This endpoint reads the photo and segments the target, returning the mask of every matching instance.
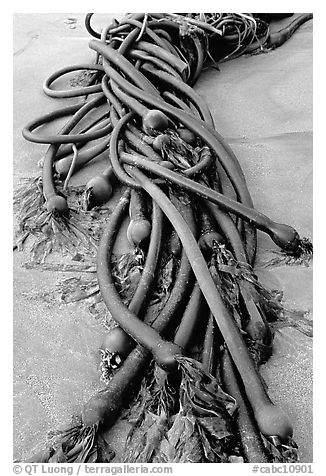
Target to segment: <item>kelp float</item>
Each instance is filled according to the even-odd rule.
[[[132,427],[127,439],[124,461],[129,462],[289,462],[297,461],[297,449],[288,417],[271,401],[259,372],[259,365],[265,362],[272,353],[273,327],[284,311],[279,293],[263,288],[254,272],[258,230],[268,234],[281,250],[283,261],[290,263],[310,259],[313,245],[289,225],[277,223],[255,209],[238,158],[216,129],[208,106],[193,88],[204,67],[244,54],[264,52],[281,45],[304,22],[313,18],[310,14],[296,16],[287,27],[275,33],[270,33],[270,22],[275,14],[158,14],[141,13],[125,15],[98,32],[91,26],[92,14],[87,14],[85,25],[92,38],[88,46],[96,53],[95,63],[69,66],[51,75],[44,83],[43,90],[49,97],[76,98],[76,103],[31,121],[22,131],[28,141],[50,145],[42,162],[43,175],[25,184],[15,195],[19,222],[16,247],[20,247],[32,236],[33,266],[45,266],[50,252],[63,250],[73,258],[69,270],[85,271],[85,277],[61,282],[62,297],[67,303],[96,296],[117,325],[106,334],[101,366],[104,388],[86,403],[74,427],[56,432],[45,450],[29,459],[34,462],[106,462],[115,457],[104,435],[127,407]],[[83,187],[70,187],[69,180],[73,174],[100,155],[107,160],[106,168]],[[114,252],[116,241],[121,239],[121,225],[129,213],[129,222],[125,235],[133,250],[118,257]],[[44,134],[37,129],[63,116],[69,118],[58,134]],[[67,90],[56,90],[53,84],[58,78],[75,71],[80,72]],[[113,207],[109,205],[113,195],[121,196]]]

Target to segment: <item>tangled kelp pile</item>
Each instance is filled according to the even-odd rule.
[[[252,16],[227,14],[195,15],[134,14],[110,25],[99,34],[90,27],[91,14],[86,17],[86,27],[96,39],[89,46],[97,52],[96,64],[67,67],[51,76],[44,84],[44,92],[53,97],[87,97],[83,101],[33,121],[25,127],[23,134],[28,140],[51,144],[44,158],[42,181],[36,180],[21,194],[20,247],[31,233],[34,238],[34,259],[42,264],[55,247],[91,261],[97,253],[97,281],[84,289],[100,293],[109,313],[119,326],[114,329],[104,355],[106,386],[85,405],[78,426],[56,434],[46,452],[31,459],[35,461],[67,462],[108,461],[113,456],[102,435],[117,419],[123,406],[129,405],[135,423],[129,436],[125,460],[134,462],[171,461],[176,462],[295,461],[296,453],[291,426],[284,415],[270,400],[257,369],[270,356],[273,333],[271,324],[283,310],[278,298],[260,285],[253,271],[256,246],[256,229],[264,231],[294,260],[311,251],[310,244],[291,227],[278,224],[255,210],[237,158],[215,129],[208,107],[192,88],[205,64],[248,52],[243,46],[268,45],[268,22]],[[72,205],[69,178],[79,168],[103,152],[107,155],[108,165],[101,175],[92,179]],[[129,223],[126,235],[135,250],[134,256],[115,257],[112,252],[128,208]],[[76,80],[72,89],[57,91],[51,88],[53,80],[75,69],[83,71],[82,85]],[[73,114],[60,133],[52,136],[34,133],[35,128],[56,118]],[[98,208],[110,201],[113,190],[121,190],[121,198],[111,214]],[[79,122],[95,110],[98,116],[75,132]],[[251,447],[244,443],[250,438]]]

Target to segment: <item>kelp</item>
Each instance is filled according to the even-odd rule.
[[[278,329],[289,327],[293,328],[297,330],[308,337],[313,337],[313,321],[307,318],[306,315],[309,313],[302,311],[290,310],[284,309],[278,321],[272,324],[272,328],[275,330],[280,330]]]
[[[271,254],[275,255],[275,257],[261,263],[260,266],[264,268],[275,267],[286,265],[293,266],[300,265],[309,266],[313,258],[313,246],[312,242],[309,238],[305,237],[299,240],[299,244],[294,252],[285,251],[281,250],[268,250]]]
[[[165,263],[163,263],[160,269],[159,275],[154,289],[152,295],[150,302],[151,305],[158,304],[160,309],[163,308],[168,299],[172,289],[173,284],[175,277],[177,267],[178,269],[178,264],[172,255]]]
[[[25,269],[37,269],[41,271],[46,271],[66,273],[88,273],[92,274],[96,273],[96,267],[93,262],[74,262],[74,258],[78,255],[75,255],[72,259],[72,263],[60,263],[52,262],[37,263],[29,261],[22,264]]]
[[[94,71],[85,70],[81,71],[72,78],[69,81],[69,85],[72,87],[86,87],[93,84],[95,79],[98,77],[98,71]]]
[[[14,201],[14,208],[17,212],[17,227],[14,248],[21,250],[28,237],[33,238],[30,250],[32,262],[43,264],[51,253],[57,252],[73,256],[78,255],[84,260],[95,258],[98,242],[102,232],[103,226],[109,214],[109,209],[101,209],[89,212],[83,211],[80,200],[83,192],[83,187],[70,187],[68,200],[69,214],[60,214],[56,211],[50,212],[46,210],[41,177],[26,179],[24,184],[15,192]],[[62,184],[59,182],[58,193],[61,193]]]
[[[261,435],[263,443],[267,451],[271,463],[295,463],[299,461],[299,456],[298,447],[294,440],[290,438],[285,442],[280,441],[280,439],[276,437],[267,438]]]
[[[97,278],[85,278],[81,276],[74,276],[61,281],[57,286],[57,292],[59,293],[61,301],[65,303],[69,303],[81,301],[89,298],[99,293],[99,289],[97,281]]]
[[[251,266],[247,263],[237,261],[234,257],[231,251],[228,250],[224,244],[216,244],[212,258],[211,263],[218,272],[222,287],[221,290],[225,295],[225,301],[231,310],[235,304],[239,305],[239,298],[241,291],[240,286],[243,281],[252,284],[251,293],[254,293],[255,300],[258,300],[264,311],[268,320],[273,320],[277,319],[283,309],[281,302],[283,295],[277,290],[269,290],[260,283]],[[256,290],[256,296],[254,292]]]
[[[128,420],[132,423],[132,427],[129,432],[126,441],[124,455],[124,462],[134,463],[149,462],[162,462],[164,458],[160,450],[161,441],[165,439],[167,434],[170,419],[176,404],[177,393],[176,382],[171,383],[171,376],[152,362],[152,366],[148,375],[143,379],[139,393],[137,398],[130,410]]]
[[[219,291],[222,298],[242,333],[252,357],[257,366],[267,361],[272,352],[272,341],[273,335],[268,323],[268,316],[271,312],[269,308],[272,307],[274,317],[276,315],[275,310],[276,304],[266,299],[267,290],[261,286],[248,263],[240,263],[236,261],[231,252],[226,249],[225,245],[215,244],[210,264],[210,272]],[[251,313],[256,313],[255,319],[259,315],[260,330],[252,335],[246,331],[247,327],[251,319]],[[277,307],[281,305],[277,300]],[[264,310],[263,300],[266,307]]]
[[[52,432],[52,436],[49,440],[48,445],[46,449],[30,458],[26,462],[32,463],[33,462],[37,463],[41,462],[52,463],[108,463],[114,458],[115,454],[106,442],[104,438],[99,434],[97,425],[93,425],[89,427],[84,427],[79,424],[68,429]]]
[[[176,170],[183,170],[187,169],[199,162],[199,154],[197,149],[192,147],[181,138],[177,133],[172,130],[168,130],[167,133],[169,140],[168,144],[163,144],[162,149],[162,155],[164,159],[170,161],[176,168]]]
[[[100,359],[101,357],[100,366],[100,372],[101,376],[100,378],[105,384],[109,384],[110,381],[115,371],[121,366],[122,360],[118,353],[112,352],[105,348],[106,349],[100,349]]]
[[[112,273],[116,287],[124,303],[128,305],[131,300],[141,276],[145,260],[145,255],[143,249],[136,247],[129,252],[119,255],[112,255]]]
[[[276,289],[268,289],[263,285],[260,282],[252,267],[246,263],[237,262],[230,251],[226,249],[225,245],[216,245],[212,260],[214,266],[211,270],[214,278],[214,273],[218,272],[219,285],[223,298],[230,309],[239,306],[239,299],[241,292],[238,285],[245,281],[251,285],[251,293],[254,292],[254,299],[259,306],[266,319],[273,329],[281,327],[295,327],[302,332],[308,335],[311,333],[312,322],[305,318],[306,312],[289,308],[283,304],[283,292]]]
[[[167,374],[156,366],[149,383],[147,378],[143,382],[139,397],[128,419],[132,421],[133,425],[126,442],[124,461],[129,463],[152,462],[228,462],[232,456],[240,456],[235,449],[234,425],[232,416],[236,408],[236,403],[234,399],[223,391],[215,378],[203,371],[201,364],[195,360],[181,356],[177,357],[180,373],[180,381],[176,388],[170,384]]]
[[[133,437],[128,436],[126,443],[126,450],[124,456],[124,462],[135,463],[162,462],[162,456],[159,449],[162,439],[164,439],[168,428],[168,418],[162,409],[160,414],[153,413],[148,410],[145,415],[139,427],[133,430]]]
[[[122,254],[112,256],[112,273],[118,290],[124,302],[128,303],[132,297],[143,269],[144,261],[144,252],[139,248],[134,248],[129,252]],[[100,293],[97,277],[74,276],[61,281],[57,286],[57,291],[60,293],[62,302],[69,303],[84,300]],[[98,303],[102,300],[99,296]]]
[[[153,362],[149,370],[150,355],[139,345],[134,356],[136,364],[124,370],[120,356],[105,349],[101,349],[101,379],[108,385],[89,401],[88,416],[102,404],[102,413],[94,420],[87,419],[87,411],[82,413],[81,421],[70,429],[57,432],[48,448],[33,460],[57,463],[86,463],[109,462],[114,455],[101,435],[103,430],[102,424],[109,416],[110,424],[115,421],[123,403],[122,396],[132,398],[135,388],[135,372],[139,378],[147,371],[137,398],[129,414],[133,425],[127,438],[125,456],[125,462],[243,462],[233,416],[237,407],[236,400],[222,390],[220,381],[205,371],[197,360],[180,356],[176,357],[179,371],[176,375],[168,374]],[[28,238],[32,238],[32,266],[38,264],[41,269],[80,273],[61,282],[57,288],[61,300],[67,304],[86,300],[92,314],[101,317],[103,324],[112,317],[103,304],[97,281],[91,273],[95,272],[94,260],[97,248],[109,210],[93,207],[90,189],[69,187],[68,206],[62,215],[47,211],[40,177],[25,183],[24,187],[16,193],[15,206],[19,206],[16,249],[22,249]],[[282,307],[282,293],[276,290],[268,290],[261,285],[251,267],[246,263],[238,263],[224,245],[215,243],[209,267],[217,288],[244,338],[257,367],[271,355],[272,332],[268,332],[270,322],[274,330],[286,325],[292,325],[310,332],[310,322],[304,317]],[[169,46],[176,54],[175,61],[184,62],[188,84],[195,84],[215,40],[220,43],[217,54],[221,59],[226,60],[252,50],[252,45],[263,50],[269,31],[268,24],[251,14],[167,14],[161,25],[176,23],[175,33],[166,31],[159,43],[180,39]],[[174,130],[170,129],[156,143],[164,160],[171,162],[180,175],[187,175],[187,169],[203,161],[206,170],[199,181],[211,186],[214,166],[210,161],[211,152],[195,134],[187,144]],[[138,285],[144,265],[144,252],[136,247],[132,252],[112,257],[112,271],[114,283],[123,303],[128,307]],[[112,35],[108,27],[101,39],[113,43],[113,51],[118,41],[123,42],[130,29],[136,44],[144,34],[153,39],[149,23],[153,23],[154,14],[143,14],[142,23],[129,15],[121,25],[116,21],[110,28],[117,31]],[[179,263],[172,250],[172,256],[166,254],[161,261],[159,275],[148,306],[163,307],[169,297]],[[283,264],[308,264],[312,254],[312,244],[308,239],[302,239],[294,252],[279,253],[267,266],[277,266]],[[293,462],[297,460],[296,444],[290,439],[286,442],[265,438],[264,442],[272,462]],[[72,87],[87,86],[99,81],[102,72],[82,71],[69,82]],[[125,105],[116,100],[107,87],[109,109],[106,115],[113,123],[126,112]],[[196,211],[197,205],[192,196],[165,182],[173,203],[173,194],[177,195],[178,200]],[[64,195],[77,158],[77,143],[71,146],[75,153],[68,177],[63,185],[54,175],[56,193]],[[266,325],[266,334],[256,337],[248,329],[252,316],[261,318],[261,323]],[[48,256],[55,252],[70,254],[75,264],[63,263],[47,263]],[[185,99],[186,109],[196,117],[196,103],[192,112],[185,88],[178,100]],[[123,392],[112,383],[121,377]],[[175,254],[180,256],[182,247],[175,241]],[[122,70],[124,83],[129,80],[129,75]],[[123,143],[117,135],[117,151]],[[156,139],[147,137],[148,143],[153,145]],[[96,61],[103,62],[98,52]],[[86,21],[86,29],[94,32]],[[129,143],[127,152],[133,153]],[[207,347],[214,348],[212,341]]]
[[[181,381],[179,389],[179,410],[167,435],[167,440],[162,442],[161,451],[164,455],[164,460],[171,462],[228,462],[230,456],[234,455],[236,446],[232,416],[236,409],[236,401],[229,395],[224,392],[215,377],[203,371],[200,363],[190,358],[181,356],[177,358],[181,375]]]

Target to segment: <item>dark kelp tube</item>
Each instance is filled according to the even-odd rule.
[[[148,91],[155,96],[159,98],[159,93],[153,84],[126,59],[122,54],[117,51],[112,49],[109,45],[103,44],[102,42],[95,40],[90,40],[89,47],[97,52],[103,56],[103,58],[113,64],[123,72],[135,84],[142,89]]]
[[[164,91],[163,93],[162,91],[162,96],[167,102],[176,107],[191,115],[191,114],[195,116],[196,117],[200,117],[198,112],[197,109],[194,111],[181,99],[170,91]]]
[[[241,278],[238,281],[238,287],[243,300],[239,300],[239,296],[235,298],[237,302],[241,301],[245,308],[249,321],[245,328],[246,331],[251,338],[263,344],[270,344],[272,339],[271,331],[266,321],[264,314],[258,305],[259,301],[259,295],[255,289],[254,285],[245,279]],[[212,208],[214,217],[220,230],[224,235],[229,244],[230,248],[234,251],[235,261],[241,266],[250,274],[252,270],[249,265],[246,257],[245,250],[236,227],[234,223],[229,216],[210,203],[206,202],[209,209]],[[214,249],[218,255],[218,248]]]
[[[214,127],[213,119],[206,103],[192,88],[182,81],[172,76],[167,72],[159,70],[153,66],[148,64],[144,64],[142,69],[158,82],[167,85],[169,89],[175,90],[183,96],[192,102],[200,114],[202,120],[206,122],[209,126]]]
[[[164,71],[181,80],[181,76],[169,65],[164,61],[158,58],[152,56],[141,50],[136,49],[132,49],[131,51],[130,49],[128,56],[134,59],[142,61],[141,62],[140,70],[142,70],[143,66],[148,65],[148,64],[153,65],[161,71]]]
[[[137,45],[138,48],[147,52],[158,58],[160,58],[167,62],[171,66],[180,74],[181,74],[184,80],[186,80],[186,75],[188,71],[188,65],[178,57],[174,55],[164,48],[160,46],[149,43],[150,42],[140,41]]]
[[[231,358],[227,350],[224,351],[222,358],[222,379],[226,390],[230,395],[236,399],[238,406],[238,412],[236,417],[236,421],[242,445],[242,448],[248,463],[269,463],[259,432],[253,420],[254,420],[251,410],[244,398],[241,391],[239,383],[237,381],[236,371]]]
[[[148,159],[155,162],[161,162],[162,158],[154,149],[141,138],[141,133],[134,127],[130,126],[125,129],[123,136],[127,143],[132,149],[141,154]],[[135,131],[137,131],[137,136],[135,132]]]
[[[244,223],[239,217],[236,217],[237,227],[233,222],[229,214],[228,214],[212,204],[217,211],[220,215],[225,214],[225,220],[223,216],[221,219],[222,221],[227,223],[227,220],[232,221],[232,224],[226,225],[229,230],[230,227],[232,231],[233,227],[237,233],[238,237],[238,241],[240,241],[240,247],[245,248],[245,253],[247,257],[250,264],[254,266],[256,256],[257,244],[257,229],[253,226],[248,226],[248,223]],[[213,189],[223,194],[224,193],[222,184],[219,175],[218,166],[215,171],[210,175],[210,184]],[[242,231],[242,237],[239,236]],[[240,261],[243,259],[236,258]],[[209,205],[209,202],[206,203]]]
[[[145,25],[144,33],[157,45],[166,50],[164,41],[154,32],[149,28]],[[143,23],[142,23],[134,18],[125,18],[120,22],[120,26],[128,24],[136,27],[138,29],[139,33],[143,27]]]
[[[259,429],[266,436],[278,435],[281,439],[285,439],[292,435],[292,428],[285,414],[271,402],[262,384],[246,346],[237,326],[229,314],[217,289],[196,241],[182,217],[172,205],[164,193],[142,173],[128,166],[128,170],[159,205],[178,233],[202,292],[209,306],[243,381],[247,395],[254,412]]]
[[[214,358],[216,353],[214,344],[215,338],[215,321],[213,315],[209,313],[207,325],[204,340],[201,360],[204,371],[210,374],[213,374],[213,370]]]
[[[156,203],[153,200],[152,223],[152,230],[145,263],[141,277],[134,295],[129,305],[129,309],[133,312],[138,315],[145,301],[148,297],[154,281],[157,266],[161,247],[163,222],[163,216],[162,212]]]
[[[60,77],[64,75],[73,71],[83,70],[98,71],[103,72],[103,66],[98,64],[80,64],[78,65],[68,66],[57,71],[48,77],[45,81],[43,85],[43,90],[46,95],[55,98],[68,98],[81,96],[95,93],[102,92],[102,89],[100,84],[90,86],[86,86],[81,88],[75,88],[67,90],[55,90],[50,87],[53,82]]]
[[[111,136],[110,145],[110,156],[112,165],[114,172],[118,179],[120,181],[130,187],[136,189],[140,189],[139,184],[128,175],[123,168],[120,163],[119,158],[119,137],[123,130],[126,126],[129,121],[133,118],[134,114],[130,112],[120,119],[114,128]]]
[[[47,144],[82,143],[101,138],[111,132],[111,125],[110,123],[102,127],[91,132],[76,134],[69,134],[70,132],[81,119],[90,111],[102,103],[105,98],[103,94],[102,94],[89,102],[67,107],[68,108],[58,110],[40,117],[29,123],[23,129],[22,134],[25,139],[31,142]],[[69,120],[59,134],[53,135],[34,134],[33,131],[37,128],[60,117],[67,115],[70,107],[71,112],[75,112],[74,116]]]
[[[49,212],[55,211],[59,213],[67,213],[68,209],[68,206],[65,198],[57,194],[54,183],[53,172],[53,161],[60,144],[52,144],[47,151],[44,159],[42,176],[43,184],[43,193],[46,200],[46,206]],[[103,98],[102,95],[85,104],[78,108],[74,115],[61,130],[61,140],[66,134],[69,138],[69,133],[87,113],[102,102]],[[108,131],[112,130],[110,125],[106,126]],[[94,139],[94,133],[90,133],[93,135],[92,139]],[[78,135],[82,137],[82,134]]]
[[[270,33],[267,39],[267,47],[272,48],[276,48],[280,46],[287,41],[300,26],[307,21],[311,20],[313,17],[313,13],[309,13],[300,15],[296,18],[286,27],[276,32]]]
[[[242,241],[235,224],[229,215],[223,210],[215,204],[207,200],[205,204],[207,208],[218,225],[221,231],[225,237],[228,243],[236,258],[240,262],[247,262],[248,258]]]
[[[207,144],[214,149],[230,180],[235,189],[236,192],[243,202],[249,206],[253,206],[251,198],[245,183],[243,174],[240,166],[235,156],[230,147],[226,145],[220,135],[214,129],[204,129],[206,139],[201,134],[202,127],[198,122],[195,126],[196,120],[190,117],[190,121],[195,121],[192,125],[187,125],[188,128],[200,135],[203,140],[207,140],[209,134],[213,133],[214,139],[210,135]],[[133,96],[144,101],[149,100],[152,106],[152,97],[156,102],[156,106],[159,110],[164,111],[164,107],[170,108],[168,114],[172,114],[175,120],[180,120],[184,123],[189,119],[189,115],[184,113],[181,118],[180,114],[176,113],[177,109],[164,103],[161,99],[154,98],[152,95],[140,90],[129,83],[104,60],[104,68],[109,77],[112,77],[117,83],[121,87],[132,97]],[[135,94],[136,91],[140,91],[140,95]]]
[[[148,349],[152,354],[159,366],[166,369],[174,369],[177,364],[173,356],[181,353],[180,348],[173,344],[162,339],[160,335],[152,328],[142,321],[124,305],[117,291],[113,280],[110,260],[112,251],[111,244],[120,224],[120,220],[113,229],[110,219],[104,231],[98,248],[97,265],[97,274],[99,286],[103,299],[114,320],[119,324],[121,328],[129,334],[135,341]]]
[[[174,120],[181,122],[187,128],[193,132],[198,136],[214,151],[232,184],[238,197],[248,206],[253,206],[252,200],[245,182],[241,168],[235,156],[231,151],[229,146],[227,147],[219,134],[213,129],[208,126],[205,122],[190,115],[179,109],[164,102],[161,97],[157,97],[149,93],[130,83],[121,76],[117,71],[113,72],[111,67],[104,61],[104,69],[109,77],[112,77],[123,91],[132,97],[140,101],[150,108],[155,108],[161,111]]]
[[[171,319],[179,313],[180,313],[187,297],[188,297],[193,281],[193,273],[188,258],[183,248],[181,254],[180,263],[172,291],[167,301],[156,320],[152,321],[151,315],[145,316],[145,321],[154,326],[155,323],[155,328],[164,333],[169,326]],[[190,200],[180,200],[180,196],[174,196],[173,199],[175,207],[184,218],[189,228],[194,235],[196,234],[196,225],[193,211]]]
[[[179,326],[173,340],[175,344],[186,350],[189,345],[192,338],[198,322],[203,305],[204,301],[203,296],[198,283],[195,283],[193,290],[190,296],[189,301],[185,310]]]
[[[147,217],[147,202],[145,194],[142,190],[132,190],[129,208],[129,224],[127,230],[127,236],[129,243],[135,247],[142,247],[147,241],[151,233],[151,224]]]
[[[94,145],[94,146],[79,152],[76,163],[74,167],[74,174],[79,170],[85,165],[93,159],[101,154],[108,149],[110,138],[102,140],[99,144]],[[55,162],[54,167],[55,170],[60,176],[62,178],[66,177],[70,168],[74,156],[70,155],[65,157],[64,157]]]
[[[145,261],[142,273],[136,289],[128,306],[129,310],[137,315],[142,311],[147,301],[153,286],[159,257],[161,248],[163,221],[163,216],[162,212],[156,203],[153,201],[152,220],[152,227],[150,239]],[[118,345],[114,338],[113,339],[113,346],[110,345],[112,341],[110,339],[108,346],[105,347],[113,356],[115,363],[117,354],[121,360],[125,358],[136,345],[135,341],[122,329],[118,327],[113,329],[107,336],[118,335]]]
[[[123,162],[142,168],[164,178],[169,181],[218,205],[224,210],[233,213],[254,225],[258,229],[267,233],[278,246],[287,251],[291,251],[296,249],[300,242],[300,238],[296,230],[288,225],[276,223],[268,217],[252,208],[247,207],[241,203],[234,200],[224,195],[172,171],[143,159],[142,157],[121,152],[120,156]]]
[[[83,133],[92,130],[97,130],[111,123],[109,116],[109,112],[105,111],[100,117],[96,118],[88,124],[80,129],[78,133]],[[71,153],[71,144],[62,144],[57,152],[55,157],[55,161],[65,158]],[[84,147],[87,143],[75,143],[78,150]],[[105,103],[104,106],[105,108]]]

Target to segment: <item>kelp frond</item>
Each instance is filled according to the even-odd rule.
[[[160,454],[160,443],[166,436],[168,428],[168,419],[163,410],[159,415],[152,413],[148,410],[147,410],[143,420],[137,432],[134,432],[133,438],[128,440],[124,457],[124,462],[133,463],[145,463],[161,461],[162,458]]]
[[[181,381],[179,393],[179,403],[180,409],[167,436],[167,442],[162,443],[161,451],[165,454],[165,460],[169,462],[228,462],[230,457],[235,455],[234,450],[235,439],[234,434],[234,424],[232,416],[236,409],[236,401],[222,390],[216,379],[211,375],[203,371],[201,364],[193,359],[181,356],[177,358],[181,374]]]
[[[93,425],[87,428],[82,425],[78,425],[66,430],[56,432],[51,441],[48,448],[42,452],[28,459],[28,462],[33,462],[37,463],[41,462],[56,463],[90,463],[107,462],[111,461],[114,456],[114,452],[110,449],[105,441],[98,432],[98,425]]]
[[[250,290],[256,303],[260,308],[268,322],[280,321],[280,324],[288,322],[289,325],[294,326],[296,320],[300,321],[305,314],[305,312],[294,309],[289,309],[282,303],[283,299],[283,292],[276,289],[268,289],[260,283],[254,271],[249,264],[236,261],[231,252],[226,249],[224,245],[216,245],[214,256],[214,264],[219,273],[223,286],[222,290],[229,305],[231,305],[238,302],[240,292],[236,285],[242,282],[246,282],[253,286]]]
[[[284,309],[282,314],[279,320],[272,325],[273,329],[277,330],[286,327],[290,327],[294,328],[300,332],[308,337],[313,337],[313,321],[307,318],[306,315],[308,314],[307,312],[299,311]]]
[[[277,437],[273,437],[267,438],[261,435],[262,440],[265,447],[267,451],[271,463],[296,463],[299,461],[299,457],[298,446],[292,438],[288,438],[287,442],[283,442]]]
[[[133,250],[127,253],[119,255],[112,255],[111,261],[112,263],[112,273],[116,287],[124,303],[128,305],[132,298],[137,286],[143,270],[145,259],[144,253],[141,248],[135,247]]]
[[[31,247],[32,261],[42,264],[51,252],[64,252],[73,256],[78,254],[84,257],[95,256],[98,242],[100,238],[104,224],[108,215],[108,210],[99,210],[85,213],[81,208],[80,199],[83,187],[70,188],[68,199],[69,213],[64,215],[56,212],[50,212],[46,209],[41,177],[26,179],[24,184],[14,194],[14,208],[16,212],[17,220],[16,243],[13,247],[21,250],[28,237],[32,237],[33,241]],[[61,193],[60,186],[57,193]]]
[[[99,287],[97,282],[97,278],[92,277],[88,279],[80,276],[74,276],[61,281],[57,286],[57,290],[60,294],[61,300],[65,303],[69,303],[76,302],[87,299],[99,293]]]
[[[165,304],[168,299],[171,292],[176,272],[177,264],[175,258],[172,256],[161,266],[156,285],[153,291],[150,303],[151,305],[155,304],[159,304],[161,309]]]
[[[131,419],[133,419],[133,425],[129,433],[126,441],[124,457],[124,462],[134,463],[163,462],[164,456],[160,450],[160,445],[162,440],[166,439],[169,425],[169,421],[176,403],[176,390],[169,381],[169,375],[155,364],[149,376],[143,380],[138,399],[131,412]]]
[[[250,352],[257,365],[260,365],[268,360],[272,352],[273,333],[268,322],[268,316],[271,312],[270,308],[272,308],[273,316],[277,316],[275,309],[280,312],[282,308],[278,300],[275,304],[271,294],[260,284],[250,265],[246,263],[240,263],[234,258],[232,253],[226,249],[224,245],[216,243],[213,252],[210,264],[210,271],[221,296],[242,333],[243,333]]]
[[[116,352],[112,352],[107,349],[100,349],[100,353],[101,359],[100,366],[101,380],[106,384],[108,384],[112,377],[114,373],[120,366],[122,362],[120,355]]]
[[[162,147],[162,152],[163,158],[169,161],[175,165],[177,169],[182,170],[187,169],[196,164],[199,160],[199,156],[198,151],[183,140],[177,133],[172,130],[168,130],[169,142]]]
[[[290,251],[272,250],[269,252],[276,256],[265,262],[261,263],[261,266],[265,268],[272,267],[287,265],[293,266],[294,265],[300,265],[309,266],[312,260],[313,256],[313,246],[312,241],[308,238],[305,237],[299,240],[299,244],[293,252]]]
[[[97,279],[94,275],[96,272],[95,260],[94,257],[87,262],[83,261],[68,263],[39,263],[38,267],[45,270],[80,273],[79,275],[70,277],[60,281],[56,287],[56,291],[59,295],[61,301],[67,304],[82,301],[88,301],[88,308],[91,313],[105,320],[103,314],[109,314],[103,303],[98,284]],[[122,298],[127,304],[132,297],[137,282],[134,275],[140,276],[143,268],[144,258],[144,253],[139,249],[135,249],[125,254],[112,256],[112,273]],[[25,265],[28,269],[36,266],[34,262]],[[84,259],[80,254],[74,256],[73,260]]]

